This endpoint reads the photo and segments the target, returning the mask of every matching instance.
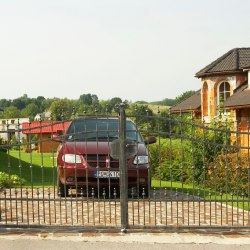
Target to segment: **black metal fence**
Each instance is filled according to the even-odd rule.
[[[250,171],[249,124],[240,124],[226,120],[212,121],[208,124],[189,115],[180,114],[136,115],[126,115],[122,105],[118,116],[86,116],[58,122],[52,121],[23,124],[17,123],[16,134],[5,143],[1,145],[0,158],[0,227],[65,226],[132,228],[151,228],[196,227],[201,228],[224,227],[250,228]],[[83,121],[79,127],[75,121]],[[0,133],[8,133],[8,123],[7,130]],[[91,125],[86,123],[91,119]]]

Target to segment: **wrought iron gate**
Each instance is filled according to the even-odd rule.
[[[134,114],[129,116],[125,114],[125,108],[121,104],[118,116],[92,116],[95,126],[93,131],[82,129],[83,133],[94,135],[95,151],[89,151],[87,139],[83,140],[81,147],[85,147],[85,154],[80,154],[79,147],[82,134],[75,130],[67,134],[63,133],[76,118],[71,121],[40,121],[35,123],[17,124],[14,137],[8,136],[6,143],[1,143],[0,162],[0,226],[30,227],[35,226],[69,226],[131,228],[152,228],[191,227],[207,228],[216,227],[237,227],[250,228],[250,173],[249,122],[244,128],[239,124],[221,119],[207,124],[189,115],[165,113],[156,115],[142,115]],[[114,118],[118,120],[117,127],[109,127],[109,121]],[[97,124],[101,117],[107,127],[100,129]],[[127,119],[137,126],[128,130]],[[10,124],[7,122],[5,131],[0,132],[8,134]],[[128,138],[129,133],[135,136],[133,140]],[[69,147],[74,150],[74,154],[68,152]],[[104,143],[108,147],[108,151],[104,151]],[[69,174],[69,166],[75,175]],[[145,141],[140,141],[141,134]],[[138,148],[144,146],[144,151]],[[86,114],[82,119],[87,119]],[[59,152],[63,146],[63,152]]]

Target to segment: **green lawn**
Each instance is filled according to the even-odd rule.
[[[201,197],[199,198],[204,199],[207,201],[216,201],[228,204],[229,205],[240,208],[250,211],[250,197],[246,197],[241,195],[241,193],[237,194],[239,195],[229,193],[227,194],[218,192],[190,184],[183,184],[179,182],[161,181],[152,179],[152,188],[159,189],[161,188],[170,190],[171,189],[175,192],[176,190],[176,192],[192,196]]]
[[[34,152],[28,153],[11,150],[8,155],[0,151],[0,172],[4,172],[17,175],[25,180],[25,186],[37,186],[35,187],[44,186],[52,186],[56,184],[56,174],[57,168],[56,170],[55,154],[49,153],[45,153],[41,154]]]

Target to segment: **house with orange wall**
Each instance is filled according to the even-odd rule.
[[[38,122],[26,122],[22,123],[22,133],[26,135],[27,137],[27,141],[26,152],[29,152],[32,148],[32,143],[31,139],[33,135],[36,135],[37,139],[37,152],[39,153],[43,153],[52,152],[56,150],[59,144],[60,143],[53,140],[52,139],[53,135],[56,134],[61,133],[66,130],[70,123],[70,121],[42,121]]]
[[[196,77],[200,80],[200,90],[194,95],[171,108],[171,112],[196,112],[205,123],[210,123],[214,118],[221,117],[227,118],[237,123],[237,127],[242,134],[240,140],[241,145],[245,145],[249,146],[249,137],[247,133],[249,129],[248,125],[250,118],[250,81],[249,83],[250,75],[250,48],[234,48],[221,56],[196,73]]]

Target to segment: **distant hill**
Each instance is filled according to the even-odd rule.
[[[149,105],[154,105],[170,107],[173,106],[182,101],[193,95],[196,91],[192,90],[188,90],[190,91],[185,91],[185,92],[178,96],[174,99],[166,98],[160,101],[151,102],[141,101],[137,101],[136,104]]]
[[[152,110],[154,114],[157,114],[159,109],[160,112],[164,111],[168,112],[168,111],[171,106],[167,106],[163,105],[151,104],[152,103],[148,104],[148,107]]]

